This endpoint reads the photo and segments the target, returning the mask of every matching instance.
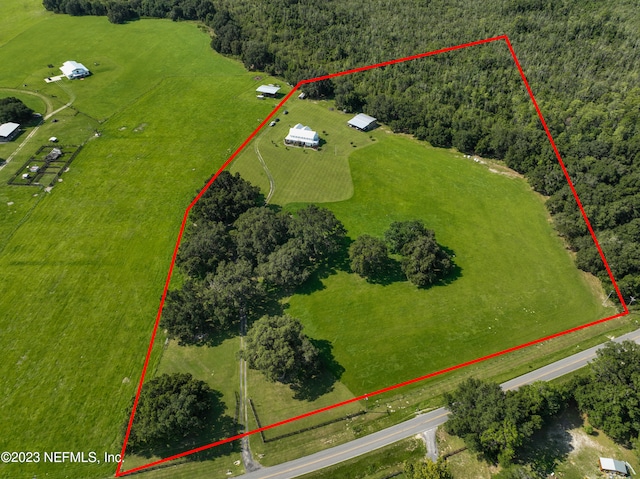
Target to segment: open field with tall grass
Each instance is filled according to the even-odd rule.
[[[137,385],[183,211],[201,186],[274,106],[270,102],[256,102],[254,89],[260,83],[238,63],[218,56],[209,48],[209,37],[192,24],[146,19],[126,25],[112,25],[104,18],[44,14],[40,2],[11,1],[5,7],[16,14],[0,19],[1,47],[0,95],[15,96],[6,88],[36,91],[46,97],[55,109],[71,101],[72,105],[55,116],[58,122],[45,122],[30,141],[0,173],[0,347],[3,351],[0,411],[3,451],[89,451],[119,453],[121,445],[121,426]],[[62,142],[85,146],[50,194],[36,187],[10,187],[5,182],[52,135]],[[112,474],[116,464],[68,464],[0,464],[0,477],[101,477]],[[95,74],[85,80],[47,84],[42,80],[69,58],[85,63]],[[10,155],[24,135],[12,145],[3,145],[2,157]]]

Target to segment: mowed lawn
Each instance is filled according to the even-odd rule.
[[[419,289],[407,282],[395,282],[387,285],[371,284],[356,275],[341,271],[323,280],[314,293],[292,296],[288,313],[303,320],[309,337],[331,341],[336,360],[346,369],[340,380],[357,396],[604,317],[616,311],[601,306],[602,299],[594,295],[583,274],[576,269],[571,258],[549,223],[542,199],[533,192],[524,180],[490,172],[487,166],[474,163],[460,155],[399,136],[387,135],[377,143],[354,152],[349,158],[355,194],[348,201],[326,204],[345,225],[351,238],[367,234],[381,237],[392,221],[419,219],[436,232],[438,242],[453,251],[460,274],[451,284]]]
[[[218,56],[209,47],[209,37],[192,24],[149,19],[118,26],[109,24],[105,18],[46,15],[35,25],[14,36],[0,50],[0,87],[38,90],[56,102],[75,101],[59,124],[46,123],[21,154],[1,172],[0,199],[15,203],[0,210],[0,230],[3,234],[0,255],[0,333],[1,365],[0,407],[3,450],[119,453],[121,445],[121,426],[136,388],[183,213],[196,192],[268,113],[273,105],[255,100],[255,89],[260,83],[238,63]],[[61,123],[65,123],[57,136],[88,141],[58,185],[48,195],[38,188],[8,187],[5,179],[31,155]],[[0,477],[102,477],[112,474],[116,464],[67,464],[1,464]],[[57,64],[70,58],[86,63],[95,75],[82,81],[48,85],[41,79],[49,73],[48,62]],[[103,136],[92,138],[95,125]]]
[[[282,205],[294,202],[333,202],[349,199],[353,194],[353,186],[349,165],[349,156],[353,151],[373,143],[379,132],[371,133],[363,133],[347,127],[347,122],[353,115],[335,111],[332,101],[297,100],[294,95],[277,113],[274,118],[278,119],[275,126],[265,126],[257,136],[235,160],[230,166],[230,172],[238,171],[245,178],[262,189],[265,193],[269,191],[269,182],[263,166],[258,159],[258,151],[275,181],[275,190],[270,202]],[[308,126],[317,132],[322,146],[317,150],[287,146],[282,142],[289,132],[288,130],[298,123]]]

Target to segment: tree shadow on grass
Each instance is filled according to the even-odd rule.
[[[135,449],[130,451],[141,457],[150,458],[154,456],[167,457],[212,443],[236,435],[238,431],[238,424],[234,418],[225,414],[227,407],[222,400],[222,393],[214,390],[209,393],[209,400],[212,406],[205,420],[204,427],[180,438],[176,438],[163,444],[158,444],[142,449]],[[238,441],[235,441],[207,449],[198,453],[185,456],[188,461],[202,461],[228,455],[235,452],[239,452],[240,448]]]
[[[523,449],[523,452],[518,455],[517,462],[524,464],[530,464],[535,471],[547,477],[553,472],[558,465],[566,460],[568,456],[574,449],[572,443],[572,437],[569,431],[583,426],[583,420],[578,411],[574,406],[570,406],[547,425],[533,435],[531,439],[531,446]]]
[[[427,289],[434,286],[444,286],[448,285],[452,283],[461,277],[462,277],[462,271],[463,271],[461,267],[454,263],[451,271],[445,276],[439,279],[433,284],[423,289]]]
[[[395,283],[408,281],[402,269],[402,265],[400,261],[392,257],[389,257],[380,271],[366,279],[368,283],[386,286]]]
[[[332,351],[333,347],[330,341],[324,340],[310,339],[311,343],[318,349],[322,367],[319,373],[308,379],[291,386],[295,392],[294,399],[301,400],[313,401],[333,390],[335,382],[339,380],[345,370],[343,366],[338,363],[333,355]]]
[[[341,271],[349,272],[350,271],[348,250],[352,242],[351,238],[345,237],[337,251],[330,256],[305,282],[293,291],[294,294],[310,295],[315,292],[320,291],[326,288],[322,280]]]

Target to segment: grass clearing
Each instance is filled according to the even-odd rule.
[[[0,19],[0,47],[35,24],[50,17],[52,14],[43,9],[41,0],[11,0],[2,3],[3,16]]]
[[[404,462],[417,462],[425,459],[426,452],[424,442],[419,439],[411,438],[393,444],[346,462],[322,470],[318,472],[300,476],[304,479],[359,479],[363,478],[374,479],[386,479],[390,477],[397,477],[401,479],[405,476],[400,474],[403,470]]]

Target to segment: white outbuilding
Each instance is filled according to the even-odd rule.
[[[0,142],[6,142],[10,141],[16,137],[20,130],[20,125],[17,123],[11,122],[0,125]]]
[[[264,96],[271,97],[275,97],[278,92],[281,88],[281,87],[274,85],[260,85],[256,90],[256,92]]]
[[[90,75],[91,73],[84,65],[76,61],[70,60],[71,61],[66,61],[60,69],[65,76],[69,79],[73,79],[82,78]]]
[[[605,473],[622,477],[626,477],[628,473],[628,470],[625,462],[617,460],[610,458],[604,458],[600,457],[599,462],[600,470]]]
[[[319,135],[309,127],[298,123],[292,128],[290,128],[289,133],[285,139],[285,143],[290,145],[317,148],[319,145]]]
[[[348,125],[359,130],[363,131],[367,131],[372,129],[376,127],[376,121],[377,119],[363,113],[360,113],[348,121]]]

